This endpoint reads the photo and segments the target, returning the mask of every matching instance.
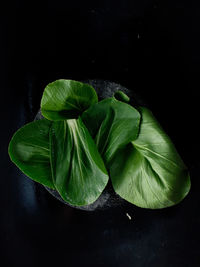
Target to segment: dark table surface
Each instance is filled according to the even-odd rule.
[[[80,266],[95,267],[102,266],[169,267],[200,267],[200,217],[199,213],[200,195],[200,147],[198,126],[199,122],[200,54],[200,5],[198,1],[175,0],[165,1],[136,0],[132,1],[125,0],[121,1],[112,0],[92,1],[31,1],[7,2],[0,15],[0,71],[1,102],[0,106],[1,122],[1,138],[0,149],[1,153],[0,204],[1,243],[0,258],[1,266],[17,267],[22,266],[36,267],[45,266]],[[26,123],[32,121],[39,108],[40,100],[45,85],[58,78],[68,78],[76,80],[95,79],[106,79],[119,83],[136,92],[144,99],[173,141],[189,169],[191,174],[192,187],[188,196],[177,206],[161,210],[151,210],[141,209],[127,203],[123,206],[102,211],[89,212],[77,210],[66,206],[53,198],[43,187],[27,178],[10,162],[7,152],[8,142],[15,131]],[[131,216],[132,220],[127,219],[126,212]]]

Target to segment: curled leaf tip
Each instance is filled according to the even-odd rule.
[[[127,103],[131,100],[130,99],[125,93],[120,90],[119,90],[115,92],[114,95],[115,98],[120,101]]]

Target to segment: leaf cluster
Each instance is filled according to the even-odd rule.
[[[114,96],[98,102],[98,97],[93,87],[87,84],[70,80],[58,80],[46,85],[41,101],[41,112],[44,118],[27,124],[18,130],[13,136],[9,145],[9,154],[11,159],[18,167],[24,173],[33,180],[58,192],[65,202],[75,206],[82,206],[90,204],[99,198],[110,179],[116,193],[124,199],[137,206],[144,208],[156,209],[168,207],[179,203],[188,193],[190,189],[190,179],[188,170],[178,153],[173,143],[150,111],[144,107],[134,107],[128,104],[130,98],[119,90]]]

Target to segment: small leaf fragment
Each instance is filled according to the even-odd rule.
[[[117,100],[127,103],[131,100],[130,99],[128,96],[129,95],[127,95],[123,92],[120,90],[119,90],[115,92],[114,96]]]

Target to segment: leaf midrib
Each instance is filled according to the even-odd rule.
[[[176,167],[180,168],[181,169],[183,168],[171,160],[160,154],[152,150],[151,150],[145,146],[139,145],[135,143],[134,142],[133,140],[132,143],[134,146],[135,147],[137,147],[147,151],[165,160],[169,162]],[[145,156],[144,156],[145,158],[147,157]]]

